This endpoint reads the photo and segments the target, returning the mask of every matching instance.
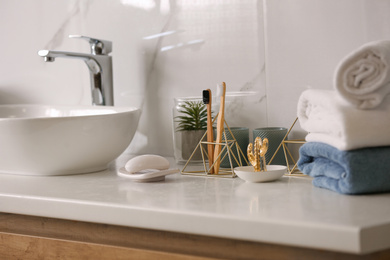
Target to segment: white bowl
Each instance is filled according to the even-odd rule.
[[[267,171],[261,172],[255,172],[253,166],[246,166],[238,167],[234,168],[234,171],[237,176],[242,179],[248,182],[254,182],[252,183],[261,182],[268,182],[276,180],[280,178],[287,172],[287,168],[286,166],[278,165],[267,165]]]
[[[129,145],[137,129],[140,112],[137,108],[127,107],[93,106],[59,106],[37,105],[0,105],[0,173],[4,173],[28,175],[64,175],[93,172],[106,169],[107,164],[119,156]]]

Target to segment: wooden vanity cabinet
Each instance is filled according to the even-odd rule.
[[[196,259],[276,259],[280,260],[289,259],[338,259],[342,260],[357,259],[371,259],[380,260],[390,259],[390,250],[367,255],[356,255],[319,250],[228,239],[145,229],[58,219],[4,213],[0,213],[0,259],[21,259],[25,260],[34,259],[79,259],[88,260],[107,259],[111,260],[126,259],[151,259],[155,260]]]

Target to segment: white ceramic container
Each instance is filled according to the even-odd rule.
[[[136,131],[140,114],[140,109],[129,107],[91,106],[60,106],[38,105],[0,105],[0,173],[28,175],[66,175],[93,172],[106,169],[108,163],[120,155],[129,145]]]
[[[254,182],[252,183],[261,182],[267,182],[274,181],[280,178],[287,172],[287,168],[286,166],[278,165],[267,165],[267,171],[261,172],[255,172],[253,166],[248,166],[238,167],[234,168],[234,171],[237,176],[242,179],[248,182]]]

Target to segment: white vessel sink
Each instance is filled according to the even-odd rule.
[[[37,105],[0,105],[0,173],[27,175],[65,175],[85,173],[106,170],[107,164],[119,156],[129,145],[136,131],[140,114],[140,109],[129,107],[91,106],[59,106]]]

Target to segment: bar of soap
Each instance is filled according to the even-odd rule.
[[[165,158],[161,156],[157,155],[148,154],[146,155],[141,155],[133,158],[128,161],[125,165],[125,169],[128,173],[132,174],[148,169],[165,170],[169,169],[170,165],[168,160]]]

